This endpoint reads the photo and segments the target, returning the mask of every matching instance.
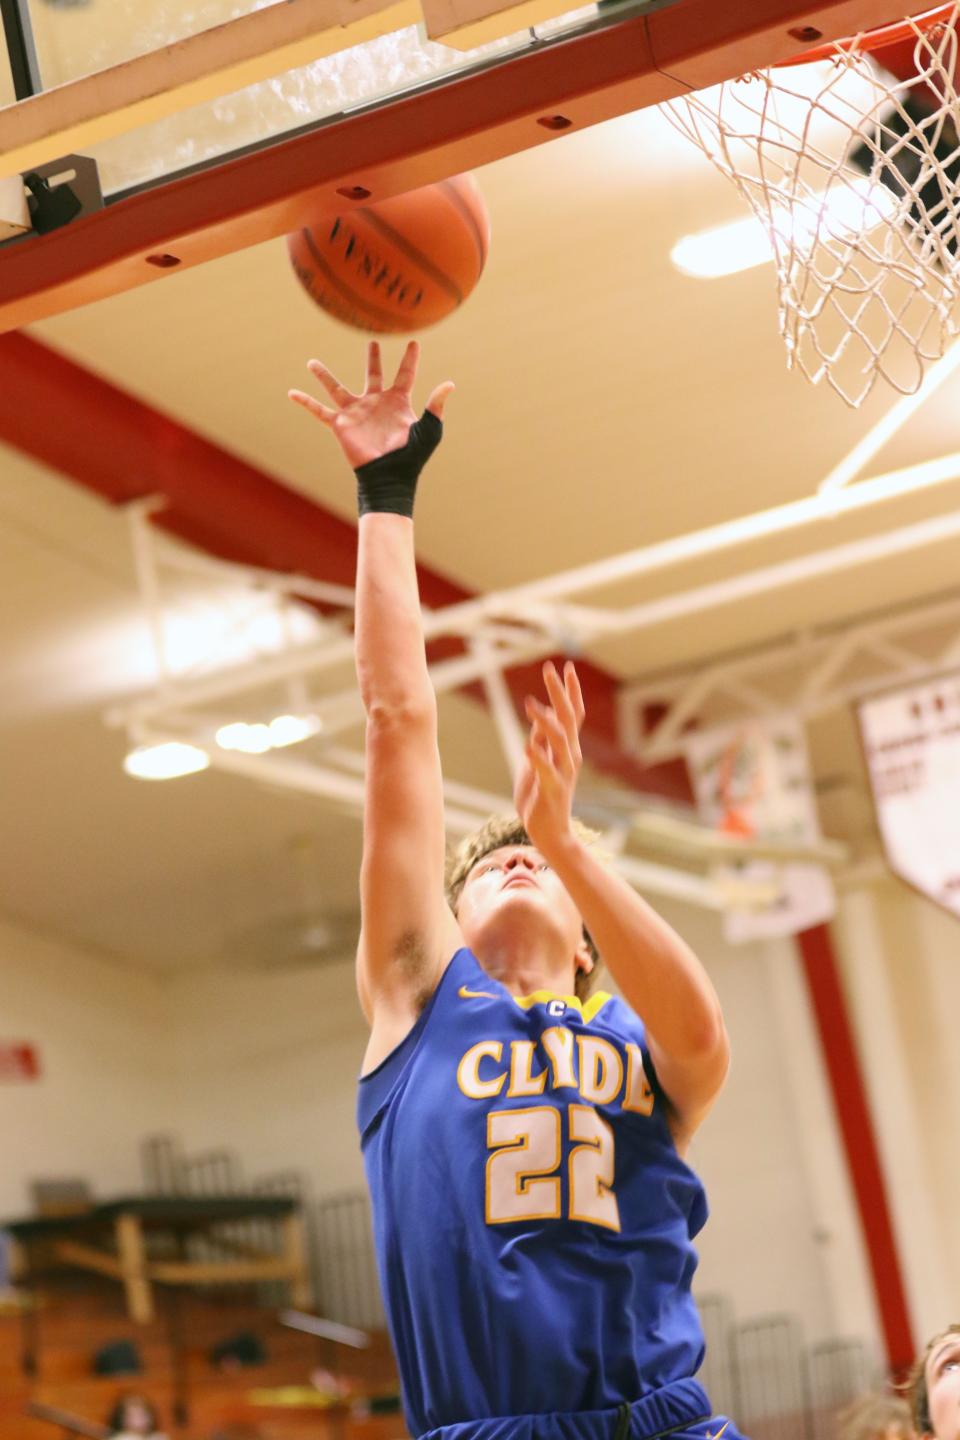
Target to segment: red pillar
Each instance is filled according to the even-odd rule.
[[[803,969],[820,1039],[852,1186],[854,1191],[891,1373],[898,1376],[910,1366],[916,1354],[900,1261],[874,1129],[832,939],[828,926],[818,925],[797,936]]]

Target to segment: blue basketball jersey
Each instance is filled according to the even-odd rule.
[[[413,1436],[466,1419],[607,1409],[695,1373],[703,1358],[703,1337],[690,1289],[697,1258],[691,1242],[707,1216],[703,1186],[677,1153],[648,1053],[643,1024],[623,1001],[600,992],[584,1002],[543,992],[519,999],[485,973],[469,949],[455,954],[430,1002],[405,1040],[360,1083],[358,1117],[372,1205],[380,1281],[402,1381],[407,1421]]]

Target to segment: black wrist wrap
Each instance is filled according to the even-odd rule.
[[[361,466],[356,469],[359,516],[372,512],[386,512],[412,517],[415,493],[420,472],[440,442],[443,430],[442,422],[430,411],[425,411],[421,418],[412,424],[405,445]]]

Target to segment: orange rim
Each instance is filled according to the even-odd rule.
[[[941,5],[912,17],[871,30],[857,36],[824,44],[777,63],[774,68],[788,68],[796,65],[820,62],[831,58],[839,52],[846,53],[857,52],[870,53],[905,41],[918,32],[926,33],[947,20],[957,10],[954,3]]]

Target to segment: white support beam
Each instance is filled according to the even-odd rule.
[[[789,585],[817,579],[829,574],[960,537],[960,515],[959,511],[952,515],[938,516],[890,531],[810,553],[792,560],[760,568],[623,610],[604,626],[604,634],[622,634],[679,619],[757,596]]]
[[[483,678],[484,688],[511,780],[515,780],[524,758],[526,735],[520,723],[511,694],[504,678],[503,670],[497,665],[497,651],[483,639],[473,641],[471,648],[472,653],[487,663]]]
[[[890,409],[828,474],[818,487],[818,494],[828,495],[837,491],[855,479],[883,447],[955,372],[960,364],[960,342],[956,342],[939,361],[928,369],[918,390],[897,400]]]
[[[462,625],[475,616],[529,618],[543,602],[564,599],[570,595],[658,572],[707,555],[718,554],[761,539],[818,524],[829,524],[839,516],[867,511],[906,494],[960,480],[960,451],[928,462],[859,482],[855,487],[824,496],[817,495],[675,537],[647,546],[452,607],[450,614]],[[560,613],[574,619],[579,627],[590,626],[595,634],[618,633],[626,628],[622,616],[611,611],[565,605]]]
[[[698,854],[705,859],[727,861],[764,860],[779,864],[813,864],[824,865],[833,870],[842,869],[851,858],[847,845],[825,838],[809,843],[766,840],[759,836],[748,839],[722,833],[704,825],[678,819],[664,813],[639,811],[634,817],[631,828],[635,836],[649,843],[688,856]]]

